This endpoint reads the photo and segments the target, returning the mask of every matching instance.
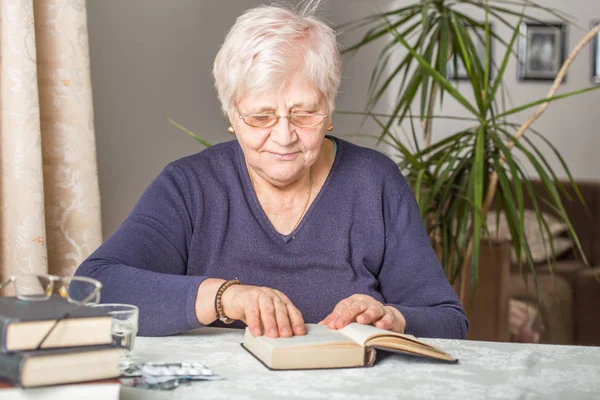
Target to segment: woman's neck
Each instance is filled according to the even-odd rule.
[[[329,140],[324,140],[320,155],[313,165],[308,168],[294,181],[287,185],[278,185],[264,178],[248,166],[248,172],[258,200],[265,213],[277,231],[283,234],[291,233],[298,226],[304,215],[321,189],[333,163],[334,153],[333,143]]]

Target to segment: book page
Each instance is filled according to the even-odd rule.
[[[393,336],[407,339],[413,342],[419,342],[417,338],[411,335],[397,333],[387,330],[381,329],[371,325],[365,325],[354,322],[349,324],[338,331],[356,342],[364,346],[369,339],[379,336]]]
[[[270,338],[264,335],[260,337],[256,338],[274,348],[291,347],[303,347],[319,345],[342,344],[354,344],[354,341],[345,335],[335,330],[330,330],[326,325],[310,324],[305,324],[306,330],[307,331],[306,335],[298,336],[296,335],[289,338]]]
[[[456,362],[454,358],[443,351],[427,343],[421,341],[412,335],[402,334],[382,329],[369,325],[364,325],[356,323],[351,323],[339,331],[358,343],[365,347],[370,346],[386,350],[419,355],[443,360],[451,362]]]

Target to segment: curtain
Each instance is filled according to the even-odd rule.
[[[85,0],[0,0],[0,279],[5,280],[11,275],[30,273],[72,274],[80,263],[101,243],[100,201],[95,148],[86,7]],[[3,289],[1,295],[12,295],[12,288]]]

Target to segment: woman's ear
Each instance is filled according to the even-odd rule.
[[[333,131],[334,127],[333,124],[332,117],[330,114],[325,120],[324,122],[327,130],[329,132]]]

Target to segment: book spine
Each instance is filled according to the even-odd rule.
[[[0,315],[0,352],[5,353],[8,351],[7,348],[6,337],[7,339],[7,333],[8,327],[11,321],[8,319]]]
[[[24,357],[20,355],[16,354],[11,355],[3,353],[0,353],[0,380],[6,381],[15,386],[20,386],[20,375],[22,363],[24,361]]]

